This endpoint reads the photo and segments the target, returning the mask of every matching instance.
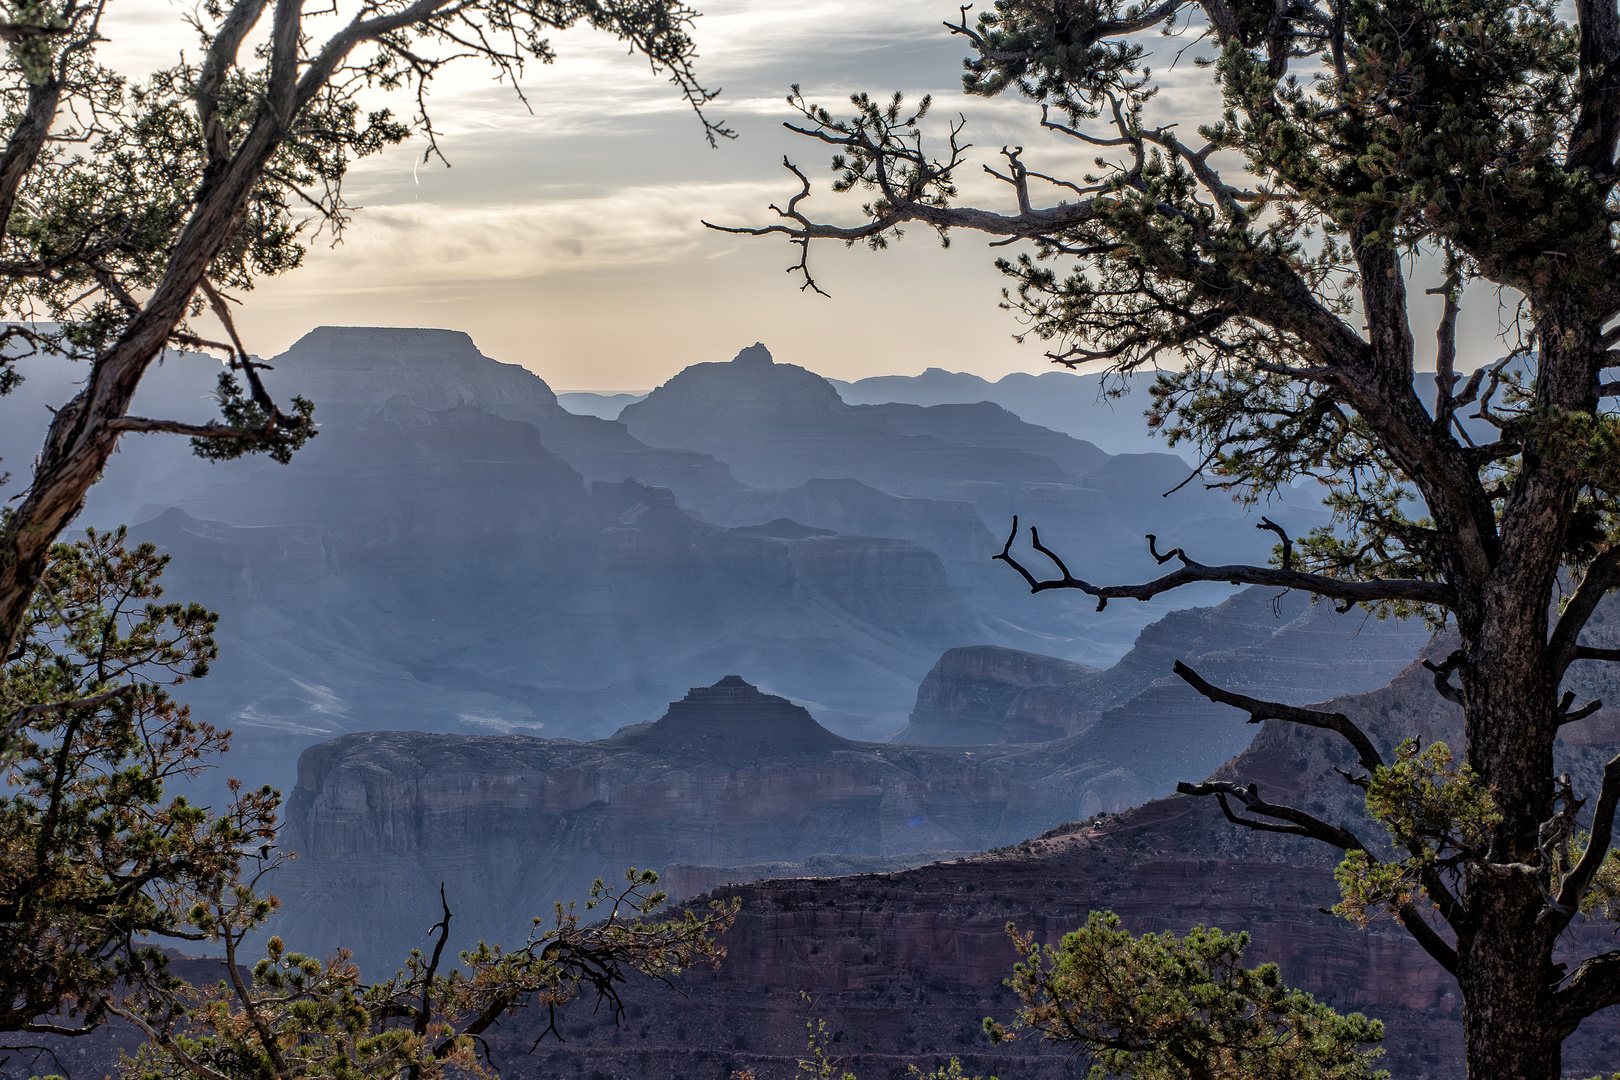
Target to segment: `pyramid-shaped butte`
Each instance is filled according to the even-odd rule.
[[[668,712],[654,724],[627,734],[624,740],[638,750],[688,754],[724,761],[747,760],[818,753],[849,747],[853,745],[820,725],[804,708],[778,696],[765,694],[736,675],[728,675],[712,686],[693,688],[684,699],[671,703]]]

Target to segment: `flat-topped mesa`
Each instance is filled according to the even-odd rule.
[[[626,732],[621,739],[636,750],[687,753],[720,761],[748,760],[829,752],[854,745],[820,725],[804,708],[778,696],[766,694],[736,675],[728,675],[710,687],[693,687],[685,698],[671,703],[667,713],[655,723]]]

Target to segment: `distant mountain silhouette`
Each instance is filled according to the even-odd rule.
[[[694,366],[625,411],[626,423],[568,413],[538,375],[482,355],[467,334],[445,330],[319,327],[271,362],[271,389],[313,397],[321,433],[285,467],[259,458],[214,465],[192,457],[183,438],[126,437],[83,514],[84,524],[134,523],[134,534],[173,553],[167,595],[220,610],[222,655],[211,676],[182,688],[202,716],[234,729],[239,753],[218,775],[284,784],[302,747],[350,731],[383,728],[600,738],[694,686],[747,670],[773,693],[793,698],[837,736],[881,740],[906,724],[922,680],[947,649],[992,645],[1104,667],[1129,650],[1141,627],[1186,603],[1219,601],[1226,586],[1100,612],[1081,594],[1035,596],[991,557],[1017,513],[1086,573],[1110,581],[1158,572],[1141,539],[1149,531],[1206,559],[1263,559],[1271,542],[1221,494],[1190,485],[1166,500],[1187,466],[1170,454],[1110,456],[1083,441],[1022,421],[994,405],[847,405],[820,375],[772,360],[761,344],[732,362]],[[28,381],[6,403],[0,446],[20,486],[53,404],[66,400],[82,370],[45,356],[27,362]],[[153,370],[134,406],[145,415],[206,420],[217,360],[177,354]],[[1322,516],[1286,506],[1269,512],[1298,535]]]
[[[1153,382],[1153,372],[1124,377],[1051,370],[1035,374],[1018,371],[993,382],[973,374],[930,367],[918,376],[884,375],[848,382],[832,380],[843,400],[851,404],[907,403],[922,406],[991,402],[1027,421],[1091,442],[1111,454],[1179,452],[1149,432],[1143,413],[1148,406],[1147,389]],[[1111,397],[1109,391],[1123,389],[1130,392]]]
[[[1072,464],[1105,461],[1106,455],[1059,434],[1037,429],[992,406],[970,415],[904,407],[853,407],[844,403],[829,381],[797,365],[775,364],[763,344],[744,349],[732,362],[698,364],[687,368],[619,415],[631,434],[650,445],[696,449],[731,462],[739,478],[758,488],[792,487],[813,479],[851,477],[895,493],[932,495],[942,484],[958,481],[1054,483],[1072,477],[1051,455],[1056,452]]]
[[[1021,420],[997,405],[848,405],[829,381],[800,366],[772,363],[768,349],[756,343],[731,362],[689,366],[620,415],[631,434],[649,445],[695,449],[728,462],[738,477],[758,489],[803,490],[798,503],[828,502],[807,496],[812,480],[849,480],[893,496],[972,505],[999,547],[1014,516],[1033,525],[1059,550],[1083,553],[1085,574],[1102,580],[1128,580],[1158,573],[1142,537],[1189,537],[1195,551],[1225,560],[1265,560],[1273,540],[1234,508],[1228,494],[1188,483],[1189,465],[1165,453],[1110,456],[1090,443]],[[1115,659],[1142,624],[1171,608],[1114,608],[1100,617],[1077,597],[1018,604],[1008,596],[1006,571],[980,555],[973,568],[950,567],[978,605],[1009,616],[1022,628],[1059,639],[1094,634],[1111,644],[1081,657],[1091,662]],[[689,505],[711,519],[742,525],[746,507],[774,516],[789,512],[787,496],[741,492],[692,497]],[[1313,503],[1288,503],[1268,507],[1268,513],[1297,535],[1326,520]],[[898,535],[890,510],[869,502],[852,524],[854,531]],[[1227,590],[1177,596],[1178,603],[1211,602]]]
[[[572,392],[557,395],[559,404],[568,411],[580,415],[587,415],[609,420],[617,420],[622,409],[627,405],[643,399],[645,394],[617,393]]]
[[[799,755],[827,753],[839,749],[853,749],[857,744],[838,736],[818,724],[805,709],[781,697],[763,693],[737,675],[728,675],[710,687],[693,687],[683,699],[671,703],[665,715],[654,723],[623,729],[611,741],[643,752],[697,757],[707,761],[740,762],[790,759]]]

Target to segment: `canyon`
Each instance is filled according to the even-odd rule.
[[[463,940],[519,940],[552,899],[581,899],[595,877],[612,880],[629,865],[659,869],[678,898],[725,883],[777,876],[901,868],[1020,842],[1068,820],[1121,811],[1171,793],[1179,780],[1201,779],[1248,745],[1255,731],[1232,709],[1204,701],[1166,671],[1177,657],[1241,690],[1310,698],[1377,688],[1403,669],[1429,637],[1421,624],[1344,619],[1297,598],[1252,588],[1212,608],[1176,612],[1145,629],[1129,654],[1106,671],[994,646],[946,650],[918,691],[911,723],[887,743],[851,741],[825,728],[804,708],[732,675],[674,701],[658,721],[631,725],[600,741],[386,731],[351,734],[305,749],[288,805],[285,843],[300,855],[275,884],[285,903],[284,934],[312,950],[349,947],[367,967],[398,963],[432,922],[439,885],[447,882]]]
[[[199,715],[234,731],[236,752],[200,782],[199,798],[221,798],[225,777],[292,788],[301,750],[344,733],[379,729],[597,739],[658,715],[666,702],[732,672],[805,706],[828,728],[852,740],[881,741],[908,724],[919,684],[947,649],[991,645],[1106,668],[1129,650],[1140,628],[1187,603],[1216,603],[1232,590],[1210,584],[1181,597],[1096,611],[1082,596],[1034,598],[992,558],[1016,513],[1105,574],[1137,574],[1153,567],[1142,534],[1176,536],[1229,558],[1262,558],[1270,541],[1221,494],[1190,486],[1161,499],[1188,474],[1182,459],[1164,453],[1116,455],[987,403],[849,405],[814,372],[772,361],[764,345],[681,373],[615,421],[569,413],[537,374],[484,356],[466,333],[440,330],[322,326],[270,361],[273,390],[315,400],[320,434],[285,467],[259,458],[212,464],[192,457],[183,438],[126,437],[80,519],[101,528],[123,523],[173,556],[165,581],[169,597],[203,602],[221,614],[219,663],[182,691]],[[49,419],[48,405],[72,395],[75,366],[39,356],[9,401],[0,459],[21,475]],[[133,407],[140,413],[200,423],[211,415],[214,359],[177,352],[150,373]],[[1323,519],[1304,501],[1271,512],[1298,533]],[[788,469],[784,439],[806,465]]]

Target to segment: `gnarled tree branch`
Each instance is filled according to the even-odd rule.
[[[1033,593],[1057,589],[1075,589],[1097,598],[1099,612],[1111,598],[1145,600],[1194,582],[1264,585],[1300,590],[1352,604],[1397,601],[1448,607],[1455,602],[1455,590],[1447,584],[1411,579],[1351,581],[1306,572],[1240,564],[1208,566],[1190,559],[1178,547],[1159,559],[1161,563],[1175,556],[1182,565],[1171,573],[1145,583],[1133,585],[1099,586],[1074,576],[1060,557],[1041,543],[1036,528],[1030,527],[1031,545],[1054,564],[1062,576],[1054,579],[1039,580],[1010,553],[1017,535],[1018,519],[1014,516],[1012,529],[1001,552],[991,558],[1005,562],[1023,577]]]
[[[1259,723],[1270,718],[1337,733],[1355,749],[1362,767],[1370,772],[1385,765],[1381,755],[1366,734],[1344,714],[1326,712],[1257,699],[1214,686],[1178,659],[1173,666],[1174,673],[1211,701],[1232,706],[1250,714],[1247,723]]]

